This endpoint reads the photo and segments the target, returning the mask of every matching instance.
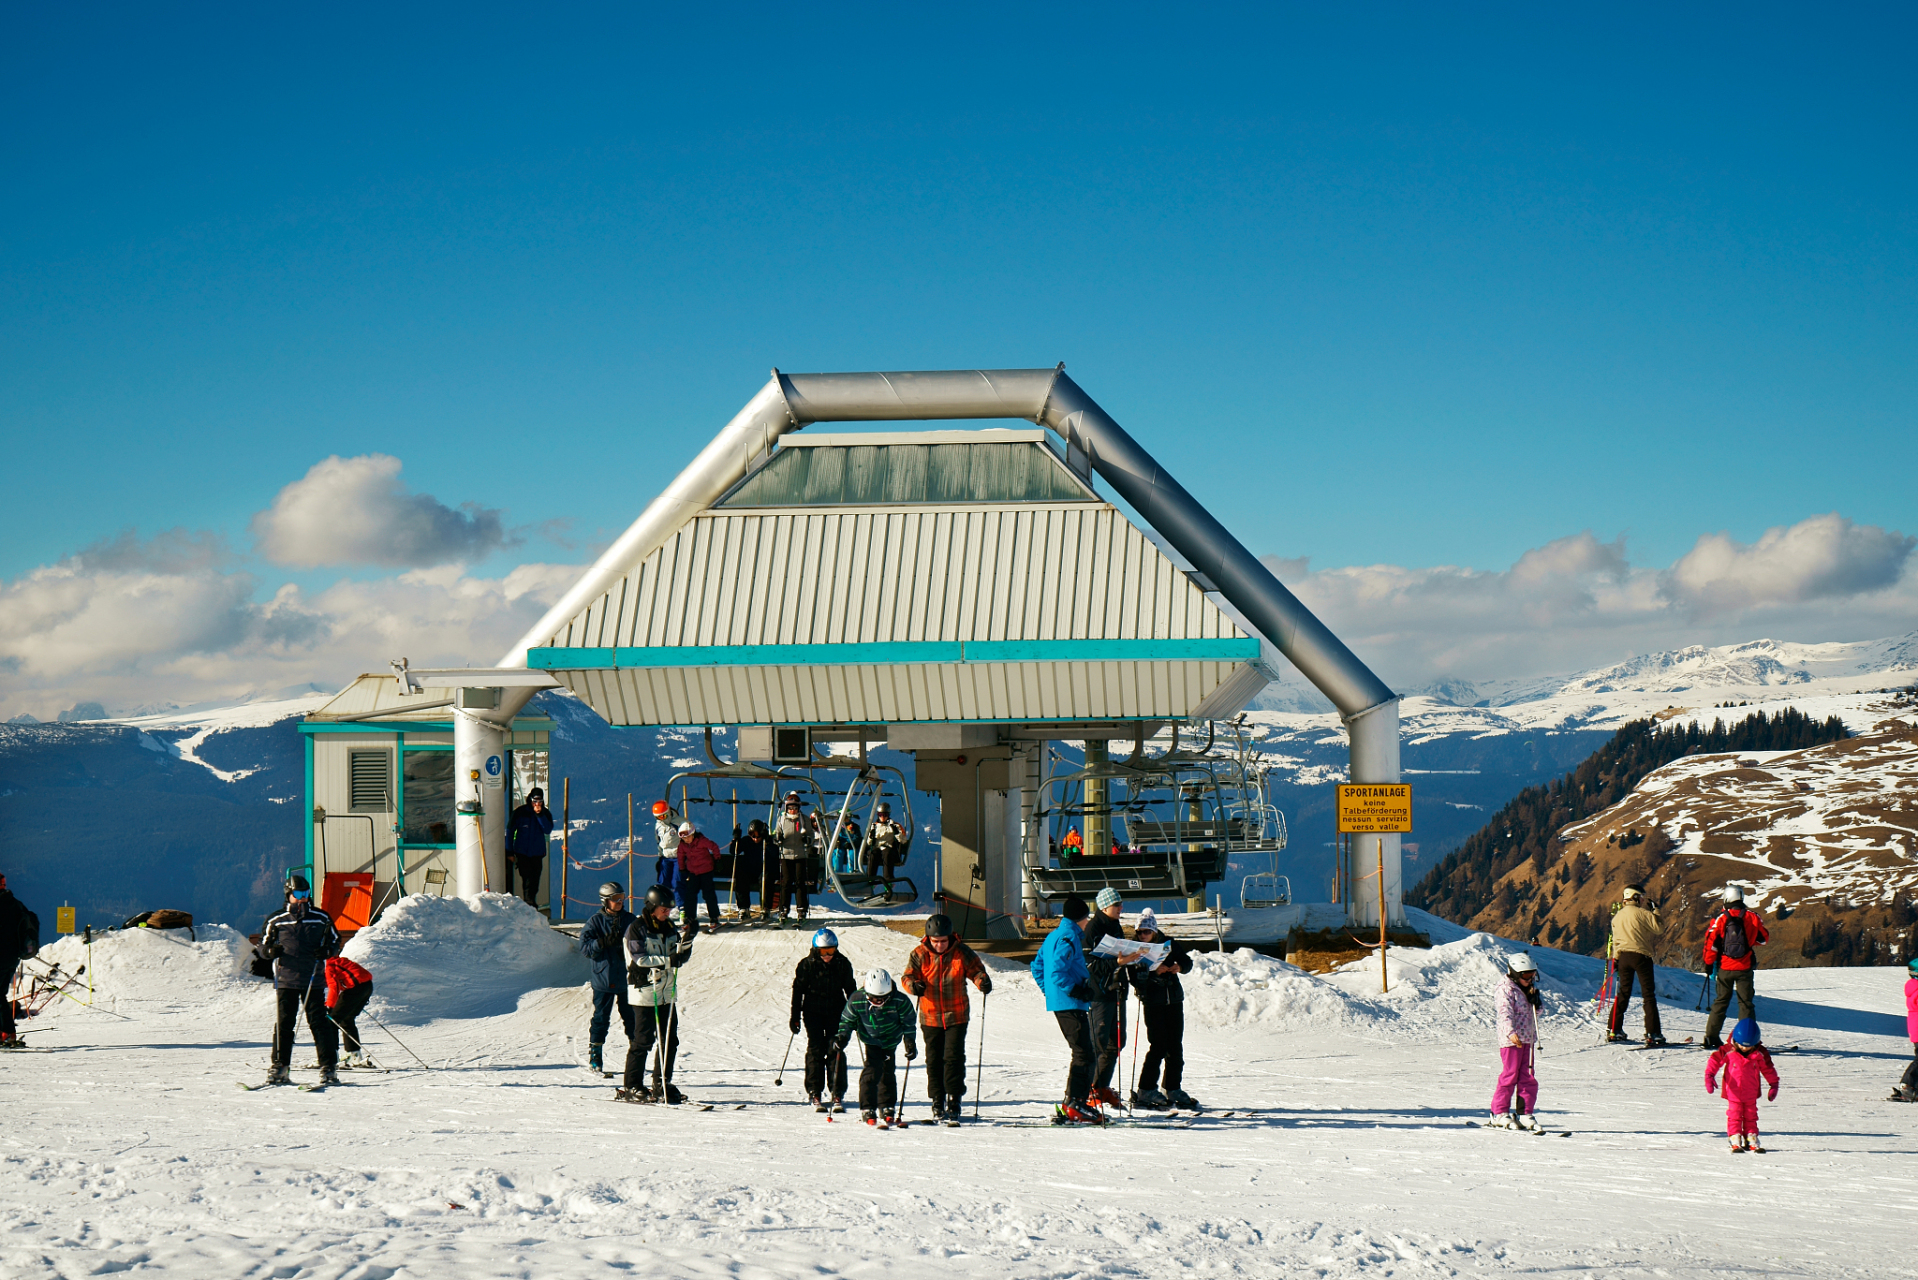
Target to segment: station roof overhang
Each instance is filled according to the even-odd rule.
[[[1038,430],[938,431],[787,437],[708,506],[694,512],[542,645],[528,647],[525,666],[560,681],[614,725],[1077,724],[1203,719],[1235,715],[1277,674],[1278,653],[1234,619],[1201,582],[1071,468]]]

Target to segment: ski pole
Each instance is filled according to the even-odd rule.
[[[364,1011],[366,1016],[382,1029],[390,1038],[419,1063],[423,1069],[432,1070],[430,1066],[399,1039],[388,1027],[369,1011]]]
[[[895,1125],[902,1123],[903,1105],[909,1083],[913,1057],[909,1055],[906,1060],[904,1078],[893,1109],[892,1120]]]
[[[783,1085],[783,1072],[789,1058],[791,1049],[796,1041],[797,1032],[793,1032],[785,1052],[782,1056],[782,1060],[774,1082],[776,1087]]]
[[[1133,1110],[1132,1104],[1137,1092],[1138,1072],[1138,1047],[1139,1021],[1142,1014],[1143,999],[1138,1002],[1140,1007],[1135,1009],[1134,1034],[1132,1045],[1132,1063],[1133,1067],[1130,1093],[1126,1101],[1126,1110],[1130,1116]]]
[[[981,1032],[976,1071],[975,1098],[975,1120],[979,1119],[980,1097],[982,1090],[986,1006],[989,993],[981,993],[980,1022]]]

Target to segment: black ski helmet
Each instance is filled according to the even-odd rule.
[[[748,830],[749,834],[762,836],[766,834],[767,830],[766,824],[763,820],[754,818],[748,823]]]
[[[673,899],[663,886],[656,884],[647,889],[644,899],[644,905],[645,911],[650,912],[659,906],[671,906]]]
[[[927,919],[924,929],[924,935],[927,939],[953,936],[953,926],[949,916],[942,913],[935,913]]]
[[[285,892],[289,895],[296,893],[310,893],[310,885],[304,877],[297,874],[290,874],[287,878],[284,886]]]

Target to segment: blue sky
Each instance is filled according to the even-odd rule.
[[[497,511],[506,542],[474,542],[462,571],[493,581],[521,562],[575,564],[622,527],[776,366],[793,370],[1046,365],[1058,360],[1259,554],[1308,559],[1311,572],[1368,565],[1506,575],[1530,553],[1591,533],[1582,573],[1671,575],[1707,534],[1743,550],[1831,513],[1825,576],[1769,602],[1787,614],[1691,610],[1655,634],[1611,632],[1599,652],[1827,618],[1835,640],[1915,625],[1908,536],[1918,455],[1912,11],[1898,7],[1613,9],[1571,15],[1510,7],[946,9],[502,8],[14,7],[1,40],[0,411],[13,472],[0,540],[0,584],[13,591],[126,530],[216,535],[225,552],[141,571],[218,574],[257,608],[291,585],[307,604],[342,579],[377,591],[405,566],[264,557],[254,518],[325,457],[396,456],[407,491]],[[184,654],[237,653],[226,634],[58,667],[15,634],[13,685],[45,702],[94,685],[185,700]]]

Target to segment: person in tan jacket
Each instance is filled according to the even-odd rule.
[[[1643,1012],[1646,1047],[1657,1047],[1665,1045],[1656,997],[1654,955],[1662,926],[1654,908],[1646,904],[1641,889],[1634,884],[1623,891],[1623,903],[1612,918],[1616,988],[1607,1038],[1609,1043],[1623,1043],[1629,1039],[1622,1030],[1635,979],[1640,989]]]

